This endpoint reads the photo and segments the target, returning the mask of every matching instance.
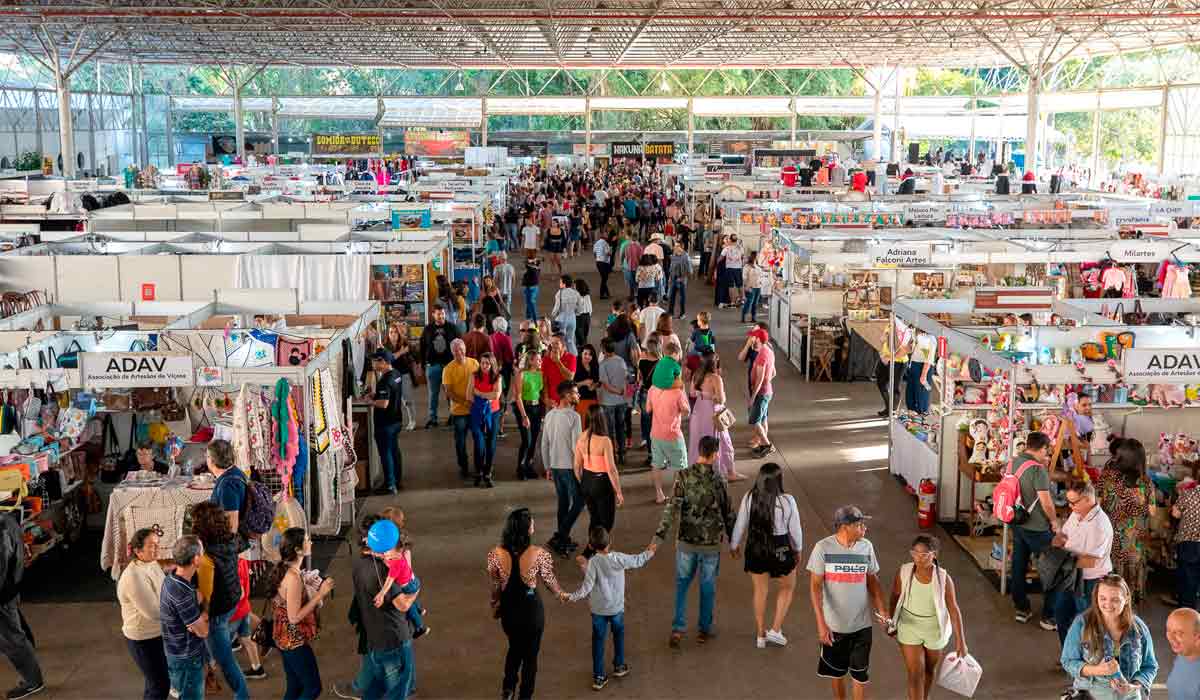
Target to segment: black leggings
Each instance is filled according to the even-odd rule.
[[[880,360],[876,368],[875,378],[877,387],[885,406],[885,410],[889,410],[889,405],[895,405],[899,401],[901,384],[906,368],[907,363],[901,362],[895,363],[895,375],[894,379],[892,400],[890,404],[888,400],[889,372],[889,363]]]
[[[528,428],[518,419],[519,430],[521,439],[518,455],[518,471],[533,471],[534,457],[538,448],[538,440],[541,432],[542,420],[542,408],[540,404],[525,402],[524,408],[530,424]]]
[[[616,508],[615,493],[608,474],[591,471],[583,469],[581,486],[589,516],[589,529],[599,526],[611,532],[614,526]]]
[[[544,629],[544,611],[540,599],[533,595],[528,603],[519,607],[523,609],[502,612],[501,623],[509,642],[504,668],[503,690],[506,694],[517,689],[519,674],[520,685],[517,697],[521,700],[530,700],[533,696],[536,679],[540,645]],[[520,576],[515,569],[509,576]]]

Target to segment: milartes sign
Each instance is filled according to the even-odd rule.
[[[165,387],[191,386],[193,382],[194,374],[192,356],[186,353],[128,352],[124,353],[83,353],[82,358],[82,382],[85,387],[98,389],[111,388]]]
[[[1174,348],[1142,348],[1125,350],[1123,354],[1125,380],[1131,383],[1164,383],[1187,384],[1200,382],[1200,353],[1194,349]]]

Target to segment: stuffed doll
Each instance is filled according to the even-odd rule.
[[[1186,394],[1184,389],[1181,385],[1167,384],[1155,384],[1150,386],[1150,402],[1158,404],[1161,408],[1180,407],[1186,405]]]
[[[968,463],[975,464],[984,464],[987,460],[987,444],[989,435],[989,431],[987,422],[981,419],[977,419],[971,422],[969,433],[974,442],[972,452]]]

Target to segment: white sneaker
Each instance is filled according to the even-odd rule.
[[[771,643],[780,646],[786,646],[788,642],[787,638],[783,635],[781,631],[769,630],[766,633],[765,639]]]
[[[756,637],[756,648],[761,649],[765,649],[766,647],[767,639],[764,637]]]

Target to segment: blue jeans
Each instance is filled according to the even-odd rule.
[[[505,225],[510,251],[515,251],[519,249],[518,230],[517,224],[513,223],[506,223]]]
[[[574,315],[566,314],[560,316],[557,320],[560,326],[560,331],[564,334],[564,339],[568,352],[574,355],[578,356],[578,347],[576,343],[576,330],[577,320]]]
[[[406,613],[406,619],[411,622],[415,629],[420,629],[424,627],[423,618],[421,611],[421,607],[418,601],[415,600]],[[409,582],[400,588],[400,592],[406,595],[414,595],[419,593],[421,585],[419,578],[414,575]]]
[[[1048,549],[1053,538],[1053,534],[1050,530],[1036,532],[1018,526],[1010,528],[1013,534],[1013,544],[1012,567],[1010,583],[1014,606],[1020,611],[1030,611],[1030,604],[1026,591],[1025,575],[1032,555],[1040,553]],[[1041,618],[1045,620],[1053,620],[1053,594],[1044,596]]]
[[[1082,613],[1090,607],[1092,594],[1099,579],[1084,580],[1082,596],[1071,595],[1066,591],[1055,593],[1054,615],[1061,648],[1064,643],[1071,625],[1077,615]]]
[[[526,320],[534,321],[538,321],[537,312],[537,299],[539,288],[537,285],[530,287],[523,287],[526,315]]]
[[[442,383],[442,377],[444,366],[435,364],[427,364],[425,369],[427,381],[429,405],[429,421],[435,423],[438,421],[438,408]]]
[[[552,468],[551,470],[557,496],[557,525],[556,538],[561,542],[570,542],[570,533],[584,506],[584,502],[579,483],[575,476],[573,469],[566,469]],[[550,469],[550,464],[545,466]]]
[[[741,322],[745,323],[747,310],[750,312],[752,322],[757,322],[757,313],[761,292],[759,288],[746,289],[745,296],[741,310]]]
[[[592,638],[593,676],[605,676],[605,643],[609,626],[611,625],[613,637],[614,657],[613,662],[614,668],[624,665],[624,612],[608,616],[592,614]]]
[[[715,601],[717,576],[719,572],[720,556],[719,552],[708,553],[683,551],[676,548],[676,581],[675,614],[672,625],[673,632],[685,632],[687,628],[685,616],[688,590],[699,569],[700,606],[699,619],[699,628],[703,633],[711,631]]]
[[[1200,542],[1187,541],[1176,544],[1177,562],[1177,600],[1180,606],[1195,608],[1200,590]]]
[[[203,656],[185,657],[168,656],[166,658],[170,686],[178,700],[203,700],[205,687],[205,661]]]
[[[639,389],[638,398],[638,403],[641,433],[642,441],[649,445],[652,422],[652,417],[646,410],[648,394],[648,387],[643,387]]]
[[[676,298],[678,296],[680,303],[680,308],[679,313],[681,316],[686,314],[686,307],[687,285],[685,280],[677,279],[671,284],[667,313],[669,315],[674,315],[674,311]]]
[[[453,428],[456,457],[460,473],[464,475],[468,473],[468,454],[466,444],[466,440],[470,427],[470,415],[452,415],[451,417]]]
[[[230,691],[237,700],[248,700],[249,696],[245,678],[233,651],[230,639],[229,620],[233,611],[210,617],[209,626],[209,634],[205,641],[210,654],[220,668]]]
[[[283,700],[314,700],[321,695],[322,687],[318,664],[311,646],[306,644],[298,648],[290,650],[281,650],[282,662],[286,677],[286,687]]]
[[[498,429],[502,414],[501,412],[494,412],[486,420],[478,421],[471,420],[470,429],[474,446],[474,464],[477,477],[491,477],[497,441]]]
[[[610,435],[614,445],[614,449],[618,463],[623,463],[625,456],[627,431],[626,421],[627,405],[618,405],[614,406],[602,406],[607,421]]]
[[[636,279],[636,270],[624,270],[623,273],[629,292],[629,296],[632,297],[636,295],[638,289]]]
[[[400,647],[384,651],[370,651],[363,658],[363,666],[356,683],[360,682],[364,700],[405,700],[412,688],[412,679],[414,667],[411,641],[404,641]]]
[[[398,436],[402,427],[400,422],[386,424],[375,424],[374,429],[374,435],[376,446],[385,477],[386,485],[389,489],[395,488],[402,477],[400,455],[398,444]]]

